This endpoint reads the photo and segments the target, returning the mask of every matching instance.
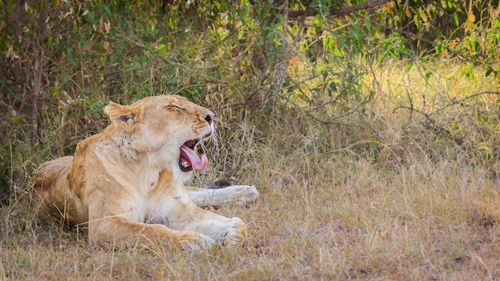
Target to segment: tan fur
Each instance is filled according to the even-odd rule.
[[[79,142],[74,157],[64,157],[42,164],[33,178],[33,196],[41,213],[59,217],[72,224],[88,225],[89,241],[99,243],[111,243],[115,245],[128,245],[137,243],[145,245],[161,242],[173,243],[194,250],[217,243],[232,244],[240,240],[245,235],[246,225],[238,218],[228,218],[200,208],[191,200],[188,190],[183,186],[191,174],[180,171],[178,164],[181,144],[191,139],[202,138],[212,133],[213,127],[203,118],[212,113],[207,109],[196,105],[181,97],[172,95],[143,98],[128,107],[111,102],[105,109],[111,121],[110,125],[102,132]],[[254,199],[257,195],[255,187],[245,187],[252,193],[249,198]]]

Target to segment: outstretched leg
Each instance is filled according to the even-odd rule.
[[[89,221],[89,238],[92,242],[99,243],[106,242],[118,246],[139,244],[137,245],[148,246],[165,242],[192,251],[197,251],[211,246],[215,243],[214,239],[202,234],[191,231],[181,231],[171,229],[164,225],[158,224],[154,224],[138,223],[122,217],[114,217],[110,218],[103,218],[99,220]]]

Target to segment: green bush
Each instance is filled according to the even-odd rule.
[[[498,76],[499,19],[495,1],[267,1],[75,1],[43,0],[19,1],[7,0],[0,11],[0,84],[2,121],[0,142],[2,161],[0,172],[2,187],[8,186],[13,177],[21,177],[26,161],[36,164],[42,160],[72,153],[78,141],[106,126],[107,122],[101,110],[109,100],[126,103],[151,95],[173,93],[185,96],[198,103],[211,105],[230,122],[245,113],[254,119],[264,112],[276,118],[289,111],[304,115],[309,121],[336,126],[341,119],[352,114],[368,115],[375,91],[363,91],[362,79],[371,73],[372,63],[383,63],[393,60],[404,60],[408,66],[439,56],[466,62],[472,67],[481,66],[488,75]]]

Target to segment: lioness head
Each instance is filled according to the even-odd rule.
[[[148,161],[159,168],[179,169],[185,173],[193,170],[202,170],[208,165],[208,160],[205,154],[195,152],[199,142],[214,133],[213,114],[209,109],[197,105],[180,96],[170,95],[164,95],[144,98],[128,106],[121,105],[111,102],[104,108],[112,122],[111,127],[114,131],[119,131],[125,136],[129,136],[123,145],[127,145],[138,152],[148,154]]]

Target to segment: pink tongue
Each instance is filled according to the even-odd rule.
[[[195,151],[184,145],[181,148],[182,152],[184,152],[184,155],[188,157],[191,163],[191,166],[196,170],[201,170],[205,169],[208,164],[208,159],[206,155],[204,154],[201,155],[201,160],[200,158]]]

